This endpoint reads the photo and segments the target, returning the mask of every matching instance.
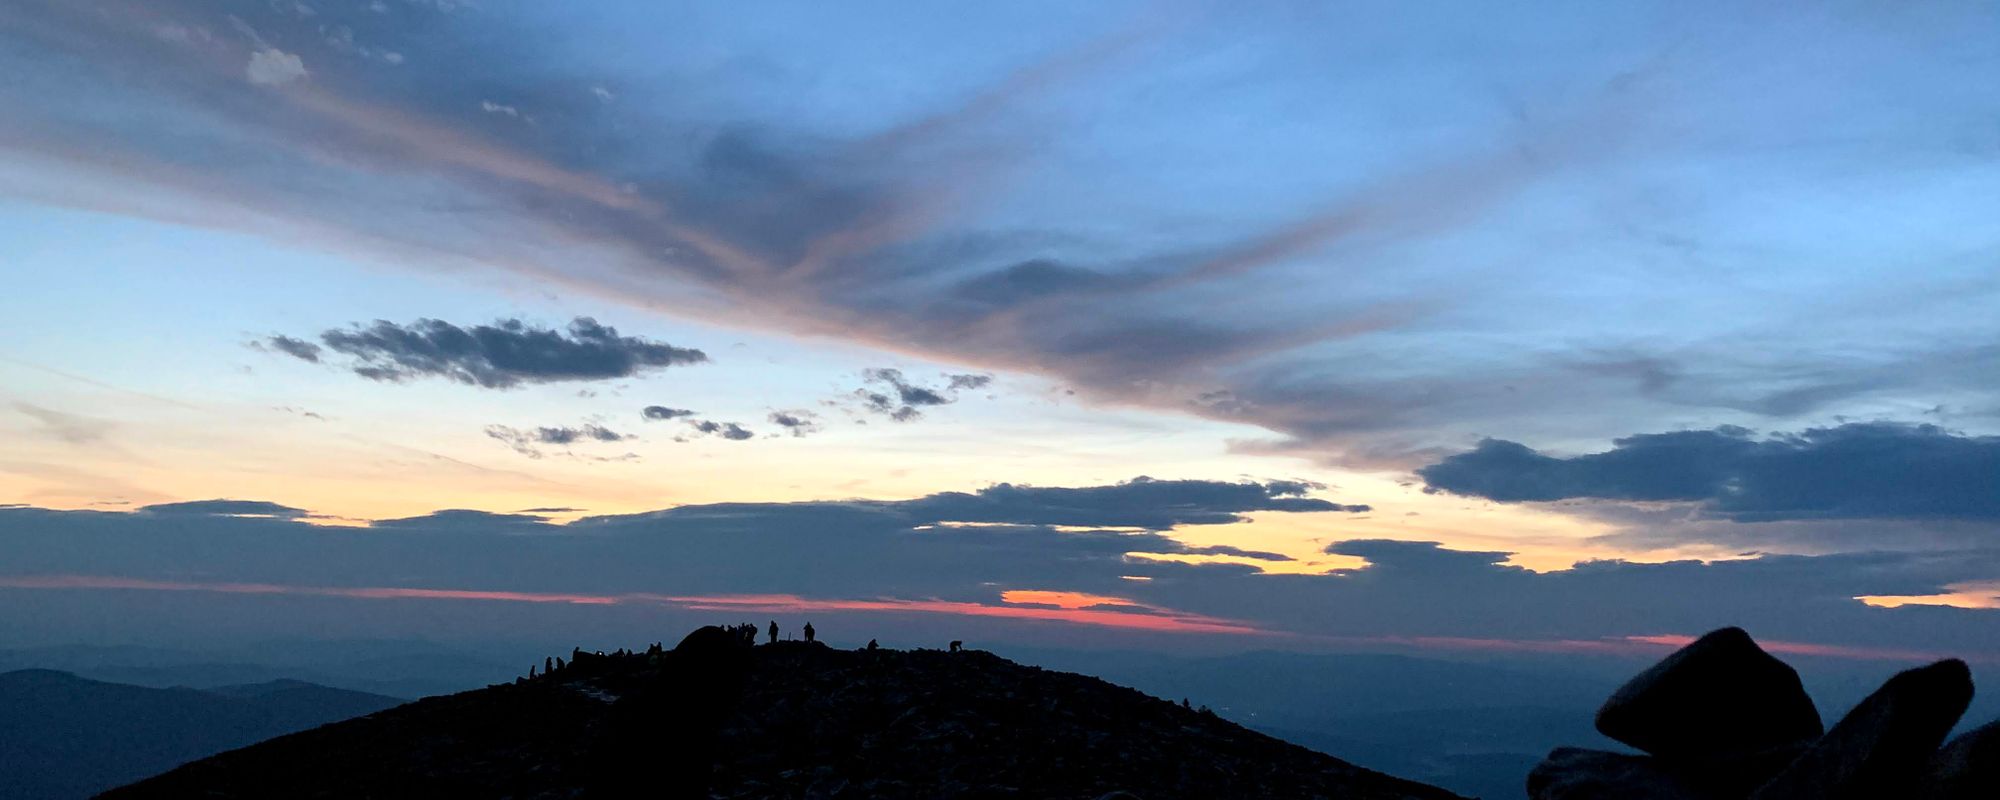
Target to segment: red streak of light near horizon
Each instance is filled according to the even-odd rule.
[[[893,599],[820,599],[786,595],[677,596],[648,593],[632,593],[612,595],[393,587],[327,587],[238,582],[184,582],[87,575],[0,576],[0,588],[31,589],[79,589],[197,592],[236,594],[309,596],[367,599],[437,599],[592,605],[665,605],[700,611],[826,611],[935,613],[1059,622],[1172,633],[1260,634],[1266,632],[1246,623],[1162,610],[1146,613],[1128,613],[1103,610],[994,605],[958,601]]]
[[[1026,606],[990,605],[958,601],[885,599],[871,600],[807,599],[786,595],[749,595],[713,597],[671,597],[663,599],[697,610],[784,611],[809,610],[879,612],[921,612],[1004,618],[1061,621],[1073,623],[1179,633],[1263,634],[1268,632],[1246,623],[1178,612],[1132,613],[1090,609],[1072,609]]]
[[[1062,602],[1088,597],[1114,603],[1122,600],[1078,594],[1027,590],[1003,593],[1003,597],[1043,601],[1033,606],[991,605],[959,601],[892,599],[817,599],[785,594],[686,596],[640,593],[616,595],[397,587],[330,587],[241,582],[185,582],[88,575],[39,575],[31,576],[0,576],[0,588],[204,592],[232,594],[310,596],[367,599],[435,599],[591,605],[663,605],[698,611],[930,613],[1057,622],[1170,633],[1210,633],[1265,636],[1335,645],[1384,646],[1468,651],[1625,656],[1644,656],[1687,645],[1697,637],[1680,634],[1639,635],[1598,639],[1508,639],[1465,637],[1374,635],[1352,636],[1302,634],[1262,629],[1248,623],[1136,605],[1153,613],[1132,613],[1089,608],[1051,607],[1050,600]],[[1858,660],[1923,662],[1955,657],[1971,662],[2000,664],[2000,654],[1952,654],[1906,649],[1832,645],[1760,639],[1760,646],[1773,653]]]
[[[1759,639],[1757,644],[1766,651],[1783,654],[1864,660],[1887,660],[1921,662],[1935,661],[1954,657],[1969,661],[1993,663],[2000,662],[2000,655],[1992,654],[1958,655],[1928,651],[1905,649],[1831,645]],[[1667,647],[1678,648],[1693,642],[1696,637],[1677,635],[1627,636],[1631,641]]]

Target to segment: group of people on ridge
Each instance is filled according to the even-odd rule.
[[[538,674],[536,666],[531,665],[526,677],[530,679],[542,676],[548,676],[592,659],[619,658],[641,655],[637,652],[621,649],[608,654],[601,650],[587,651],[574,647],[568,661],[561,657],[545,657]],[[740,638],[745,645],[754,645],[759,629],[754,623],[742,623],[725,628],[728,632]],[[649,663],[657,663],[665,652],[662,642],[654,642],[643,653]],[[777,644],[782,630],[776,620],[771,620],[765,630],[768,644]],[[816,643],[816,628],[808,621],[801,629],[803,641],[809,644]],[[962,641],[953,640],[949,646],[949,652],[960,652],[963,648]],[[870,639],[864,649],[870,652],[879,650],[880,646],[876,640]]]

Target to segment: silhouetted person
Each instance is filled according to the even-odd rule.
[[[866,650],[871,651],[875,651],[879,649],[879,645],[875,639],[870,639],[866,646]]]
[[[779,628],[774,619],[769,624],[768,632],[770,643],[775,644],[778,640]]]
[[[955,653],[963,651],[963,642],[959,640],[954,640],[949,643],[949,652]]]
[[[563,669],[566,665],[564,660],[560,657],[556,657],[554,660],[554,665],[557,670]]]
[[[815,640],[815,630],[811,623],[809,622],[804,625],[803,630],[804,640],[808,643],[813,643]]]

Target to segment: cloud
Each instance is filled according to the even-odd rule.
[[[309,77],[301,57],[271,47],[253,51],[245,68],[247,80],[254,85],[272,87],[283,86]]]
[[[217,516],[280,519],[301,519],[310,515],[305,510],[266,501],[215,499],[209,500],[165,503],[142,506],[136,510],[148,514]]]
[[[1186,548],[1183,552],[1189,555],[1224,556],[1266,561],[1283,562],[1296,561],[1293,557],[1276,552],[1248,550],[1228,545],[1210,545]]]
[[[1134,529],[1162,524],[1157,509],[1116,499],[1125,485],[946,494],[908,500],[696,504],[553,525],[536,515],[456,510],[374,523],[365,530],[315,526],[294,517],[0,508],[0,591],[70,591],[69,600],[0,604],[0,624],[23,624],[26,615],[113,601],[86,590],[146,591],[150,582],[202,582],[258,594],[256,611],[227,614],[231,625],[294,631],[306,607],[271,602],[294,586],[416,600],[505,599],[513,593],[598,597],[711,597],[716,604],[788,596],[795,607],[834,608],[839,602],[931,602],[1004,608],[1006,594],[1093,597],[1099,611],[1225,620],[1302,643],[1355,641],[1630,642],[1635,637],[1692,634],[1733,623],[1766,638],[1846,647],[1938,651],[2000,659],[1995,611],[1926,606],[1872,607],[1857,596],[1925,597],[2000,573],[2000,547],[1929,553],[1880,552],[1659,563],[1593,561],[1543,574],[1505,564],[1504,551],[1457,551],[1429,542],[1355,540],[1333,543],[1329,552],[1365,558],[1365,565],[1321,575],[1263,573],[1243,563],[1189,563],[1131,555],[1227,555],[1217,547],[1191,547],[1162,532],[1070,527],[1089,519]],[[1170,515],[1203,524],[1272,502],[1270,487],[1192,480]],[[657,627],[654,615],[550,618],[486,608],[480,618],[515,629],[542,624],[549,636],[573,630],[579,620]],[[346,624],[393,629],[431,616],[348,609]],[[147,625],[199,629],[203,615],[137,608]],[[944,524],[966,519],[1055,520],[1050,524]],[[1137,482],[1143,495],[1168,482]]]
[[[749,430],[736,423],[696,419],[689,419],[687,424],[699,434],[718,436],[726,440],[739,441],[753,438],[755,434]]]
[[[896,507],[924,521],[1040,525],[1126,527],[1163,530],[1182,525],[1222,524],[1242,521],[1246,512],[1259,511],[1363,513],[1371,509],[1365,505],[1344,505],[1304,496],[1314,485],[1296,481],[1230,482],[1195,480],[1161,480],[1142,476],[1119,484],[1080,488],[1040,487],[1002,483],[970,493],[944,492],[904,502]]]
[[[984,374],[954,374],[946,376],[948,381],[948,391],[955,392],[962,390],[975,390],[987,387],[993,380],[993,376]]]
[[[304,418],[311,419],[323,422],[328,421],[328,417],[322,414],[307,409],[291,406],[276,406],[272,409],[282,412],[299,416]]]
[[[1937,427],[1872,421],[1761,437],[1741,427],[1635,435],[1615,440],[1609,451],[1564,457],[1546,455],[1516,442],[1488,439],[1473,449],[1417,470],[1428,489],[1507,502],[1543,502],[1574,499],[1695,503],[1714,515],[1741,522],[1810,519],[2000,519],[2000,437],[1960,435]]]
[[[396,382],[431,376],[486,388],[507,389],[527,384],[624,378],[661,368],[707,362],[704,352],[625,335],[588,317],[577,317],[564,332],[535,326],[516,319],[503,319],[491,325],[459,326],[436,319],[420,319],[405,326],[380,319],[369,326],[327,330],[318,337],[326,349],[352,357],[351,371],[372,380]],[[319,350],[311,344],[286,337],[270,337],[263,344],[306,361],[319,362]]]
[[[770,422],[783,428],[793,437],[803,437],[819,431],[821,425],[816,415],[809,411],[797,410],[773,411],[767,416]]]
[[[64,442],[77,445],[93,444],[102,441],[112,427],[111,423],[82,416],[66,413],[24,402],[15,402],[14,409],[34,419],[41,424],[48,434]]]
[[[1329,544],[1322,551],[1328,554],[1360,557],[1368,560],[1367,574],[1372,577],[1405,572],[1434,575],[1526,572],[1522,568],[1500,566],[1512,553],[1497,551],[1465,551],[1448,549],[1441,543],[1433,541],[1375,540],[1346,540]]]
[[[537,427],[530,429],[519,429],[501,425],[490,425],[484,430],[487,436],[505,443],[518,452],[533,458],[541,458],[544,452],[537,445],[546,445],[566,447],[575,443],[627,441],[638,437],[617,432],[596,424],[585,424],[580,426]]]
[[[274,335],[253,344],[272,349],[295,358],[312,363],[319,363],[322,350],[320,346],[304,340],[282,335]]]
[[[881,391],[864,387],[854,392],[866,410],[886,416],[897,422],[914,421],[922,416],[921,408],[946,405],[957,401],[959,391],[983,388],[991,383],[993,376],[981,374],[946,374],[946,388],[936,389],[910,381],[900,370],[892,368],[870,368],[863,371],[863,384],[882,387]]]
[[[550,444],[568,444],[581,440],[590,440],[608,442],[622,441],[633,437],[615,432],[598,425],[588,424],[577,428],[560,427],[556,428],[543,427],[535,429],[535,436],[538,441]]]
[[[691,416],[697,412],[691,410],[675,408],[658,405],[650,405],[642,409],[642,417],[648,421],[661,421]]]
[[[413,517],[378,520],[370,522],[371,529],[434,532],[514,533],[519,532],[545,532],[559,530],[558,526],[550,524],[548,518],[532,512],[502,513],[463,509],[447,509]]]
[[[1788,206],[1804,226],[1880,211],[1909,225],[1929,207],[1965,207],[1940,187],[1925,204],[1827,209],[1878,193],[1846,191],[1794,158],[1804,134],[1761,117],[1838,118],[1835,98],[1893,96],[1920,105],[1897,130],[1812,144],[1885,171],[1840,180],[1905,180],[1881,148],[1959,158],[1958,134],[1993,116],[1976,71],[1946,70],[1912,80],[1928,61],[1879,70],[1870,47],[1843,48],[1817,76],[1867,75],[1877,85],[1802,90],[1769,82],[1819,56],[1793,48],[1743,46],[1737,32],[1694,17],[1674,42],[1635,32],[1608,58],[1547,64],[1541,51],[1455,47],[1459,69],[1509,85],[1506,101],[1447,91],[1434,107],[1444,128],[1478,134],[1418,142],[1361,123],[1355,141],[1388,146],[1365,170],[1328,160],[1284,128],[1257,131],[1258,147],[1172,119],[1255,119],[1269,98],[1171,78],[1172,92],[1155,92],[1162,68],[1229,56],[1199,34],[1135,52],[1129,33],[1100,31],[1036,53],[996,53],[998,70],[942,73],[912,102],[819,115],[815,80],[879,74],[866,46],[835,54],[767,49],[694,24],[669,36],[730,42],[759,68],[717,71],[673,61],[641,74],[575,67],[600,55],[566,49],[586,36],[544,35],[551,19],[496,11],[389,26],[365,11],[327,8],[316,21],[259,17],[258,24],[315,69],[310,84],[241,103],[240,51],[205,60],[159,42],[154,30],[196,28],[215,13],[203,3],[162,0],[145,26],[59,2],[35,7],[33,25],[6,26],[1,67],[30,123],[5,143],[10,162],[47,164],[60,178],[11,190],[40,200],[390,256],[536,276],[700,320],[848,341],[980,369],[1019,371],[1061,382],[1089,402],[1193,414],[1274,432],[1238,450],[1407,469],[1476,430],[1577,440],[1698,411],[1701,425],[1760,415],[1848,412],[1860,396],[1901,408],[1996,408],[1990,375],[2000,350],[1945,343],[1905,309],[1950,307],[1956,340],[1990,340],[1993,324],[1975,317],[1992,284],[1963,269],[1830,282],[1790,265],[1768,274],[1768,295],[1678,284],[1676,299],[1709,311],[1638,331],[1603,288],[1657,274],[1658,259],[1732,258],[1773,243],[1797,266],[1844,254],[1846,244],[1758,240],[1724,222],[1685,236],[1669,252],[1630,217],[1740,220],[1744,214],[1652,208],[1664,196],[1730,202],[1702,183],[1715,142],[1744,142],[1766,187],[1750,208]],[[1396,99],[1313,77],[1328,66],[1281,61],[1254,65],[1274,93],[1319,116],[1298,131],[1395,116],[1328,112]],[[497,65],[472,83],[452,69],[389,69],[332,54],[341,25],[414,63]],[[1609,223],[1575,236],[1551,215],[1523,227],[1519,209],[1551,196],[1603,198]],[[1625,368],[1577,370],[1572,352],[1609,339],[1697,342],[1675,353],[1634,352]],[[1825,21],[1769,20],[1758,36],[1876,35],[1859,17],[1816,30]],[[1681,166],[1663,192],[1632,193],[1618,156]],[[1250,14],[1240,24],[1278,40],[1344,24],[1332,12],[1307,24]],[[911,420],[925,409],[883,384],[861,398],[884,415]],[[1478,38],[1439,19],[1410,17],[1397,29],[1433,42]],[[535,110],[540,126],[496,126],[481,101]],[[1108,101],[1105,114],[1075,115],[1065,95],[1083,81]],[[1056,143],[1100,140],[1148,145],[1093,149],[1091,171]],[[1894,260],[1955,260],[1962,244],[1940,242]],[[140,110],[148,125],[105,126],[103,104]],[[659,110],[642,116],[592,90],[608,85]],[[1940,24],[1923,35],[1965,42],[1974,24]],[[1120,72],[1109,52],[1171,59]],[[1754,305],[1800,313],[1737,327]],[[1875,285],[1903,286],[1893,304],[1876,297]],[[1636,271],[1603,273],[1606,255]]]

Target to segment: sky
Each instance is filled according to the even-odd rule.
[[[1832,3],[1813,8],[1667,3],[1549,3],[1531,11],[1452,3],[566,4],[465,0],[0,1],[0,635],[42,641],[324,630],[354,636],[590,630],[656,639],[666,620],[816,615],[853,634],[891,624],[1040,643],[1107,637],[1160,649],[1404,647],[1483,651],[1647,652],[1730,623],[1796,651],[1891,659],[1934,653],[2000,659],[2000,95],[2000,10],[1988,3]]]

